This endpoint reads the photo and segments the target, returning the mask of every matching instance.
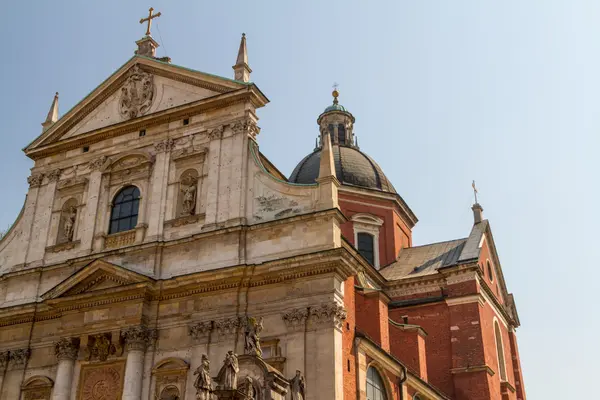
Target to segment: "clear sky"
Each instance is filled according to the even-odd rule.
[[[0,228],[9,227],[21,208],[27,189],[26,179],[32,163],[20,150],[38,135],[55,91],[59,91],[62,115],[133,55],[135,43],[146,31],[138,22],[150,5],[163,14],[152,34],[162,45],[157,54],[171,56],[173,63],[231,78],[241,32],[247,33],[252,78],[272,102],[259,112],[261,130],[260,149],[286,174],[313,148],[317,131],[316,118],[331,101],[331,84],[339,82],[340,102],[354,114],[361,148],[376,160],[420,220],[414,232],[415,245],[467,236],[471,227],[472,179],[477,181],[485,216],[490,220],[509,291],[514,292],[522,326],[517,330],[526,387],[529,399],[588,398],[598,374],[600,320],[597,306],[600,276],[595,254],[600,193],[598,188],[600,112],[600,0],[408,1],[165,1],[110,0],[98,1],[7,1],[2,8],[0,30],[2,45],[0,115],[0,169],[2,176]]]

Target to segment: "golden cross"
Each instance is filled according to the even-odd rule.
[[[146,36],[151,36],[151,27],[152,19],[156,18],[160,16],[161,16],[161,11],[156,14],[152,14],[154,10],[151,6],[149,9],[149,14],[147,18],[144,18],[140,20],[140,24],[142,24],[147,21],[147,27]]]

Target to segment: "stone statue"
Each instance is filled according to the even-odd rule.
[[[196,400],[211,400],[211,393],[213,390],[210,373],[210,363],[206,355],[202,355],[201,363],[194,373],[194,374],[199,376],[195,379],[194,386],[196,389]]]
[[[261,317],[257,322],[255,318],[248,317],[245,331],[245,350],[246,354],[261,356],[262,352],[260,345],[260,333],[263,328],[263,318]]]
[[[74,232],[74,227],[76,219],[76,215],[77,209],[73,206],[68,208],[68,213],[65,218],[64,223],[63,231],[66,242],[70,242],[73,240]]]
[[[196,199],[196,182],[191,180],[189,184],[180,190],[183,194],[182,209],[182,214],[187,215],[194,215],[195,211]]]
[[[245,381],[245,385],[244,394],[246,398],[246,400],[254,400],[255,398],[255,390],[254,390],[252,378],[248,376],[246,376]]]
[[[237,355],[232,352],[234,351],[228,351],[224,361],[224,364],[221,368],[217,377],[218,380],[222,389],[229,390],[237,390],[237,376],[239,372],[239,367]]]
[[[302,375],[300,370],[297,370],[295,376],[290,380],[291,398],[293,400],[305,400],[305,383],[304,376]]]

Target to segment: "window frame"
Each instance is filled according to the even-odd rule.
[[[492,284],[494,281],[494,273],[492,264],[490,260],[488,259],[486,259],[486,266],[487,270],[488,278]]]
[[[502,334],[498,320],[494,316],[493,324],[495,343],[498,367],[499,371],[498,372],[501,382],[506,382],[507,380],[506,358],[505,357],[504,345],[502,337]]]
[[[110,205],[110,212],[108,224],[108,235],[111,235],[131,231],[136,229],[136,227],[140,222],[141,211],[142,191],[137,185],[129,184],[130,185],[125,185],[119,188],[113,196]],[[121,206],[123,204],[131,203],[135,203],[137,200],[137,209],[134,217],[136,217],[134,226],[130,226],[129,229],[120,230],[117,223],[117,230],[113,231],[112,228],[114,221],[120,221],[126,219],[131,219],[135,214],[131,213],[126,217],[113,218],[114,212],[117,205]],[[116,204],[115,202],[118,196],[122,194],[126,190],[130,188],[134,188],[137,192],[137,197],[135,197],[130,201],[126,201]]]
[[[373,236],[374,258],[374,262],[373,267],[379,270],[380,264],[379,242],[380,232],[384,222],[380,217],[366,213],[358,213],[353,215],[350,219],[353,223],[354,239],[355,248],[358,250],[358,233],[366,233]]]
[[[365,383],[366,395],[366,400],[389,400],[388,392],[384,378],[378,369],[371,365],[367,367]],[[369,387],[373,387],[374,390],[378,390],[380,399],[375,398],[373,399],[369,398]],[[370,371],[374,371],[374,376],[378,378],[379,382],[375,382],[370,376]]]

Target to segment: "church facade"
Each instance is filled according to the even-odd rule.
[[[334,399],[344,400],[526,399],[515,330],[520,325],[513,297],[508,293],[489,224],[476,202],[472,229],[467,238],[413,247],[412,230],[418,220],[375,161],[359,149],[353,133],[355,118],[338,100],[339,92],[317,120],[319,138],[314,151],[302,160],[288,178],[259,151],[257,110],[269,100],[251,80],[245,37],[241,39],[233,80],[181,67],[154,55],[158,44],[153,40],[149,33],[139,41],[135,55],[60,119],[56,95],[40,136],[24,149],[33,162],[25,204],[15,223],[0,241],[0,399],[17,400]]]

